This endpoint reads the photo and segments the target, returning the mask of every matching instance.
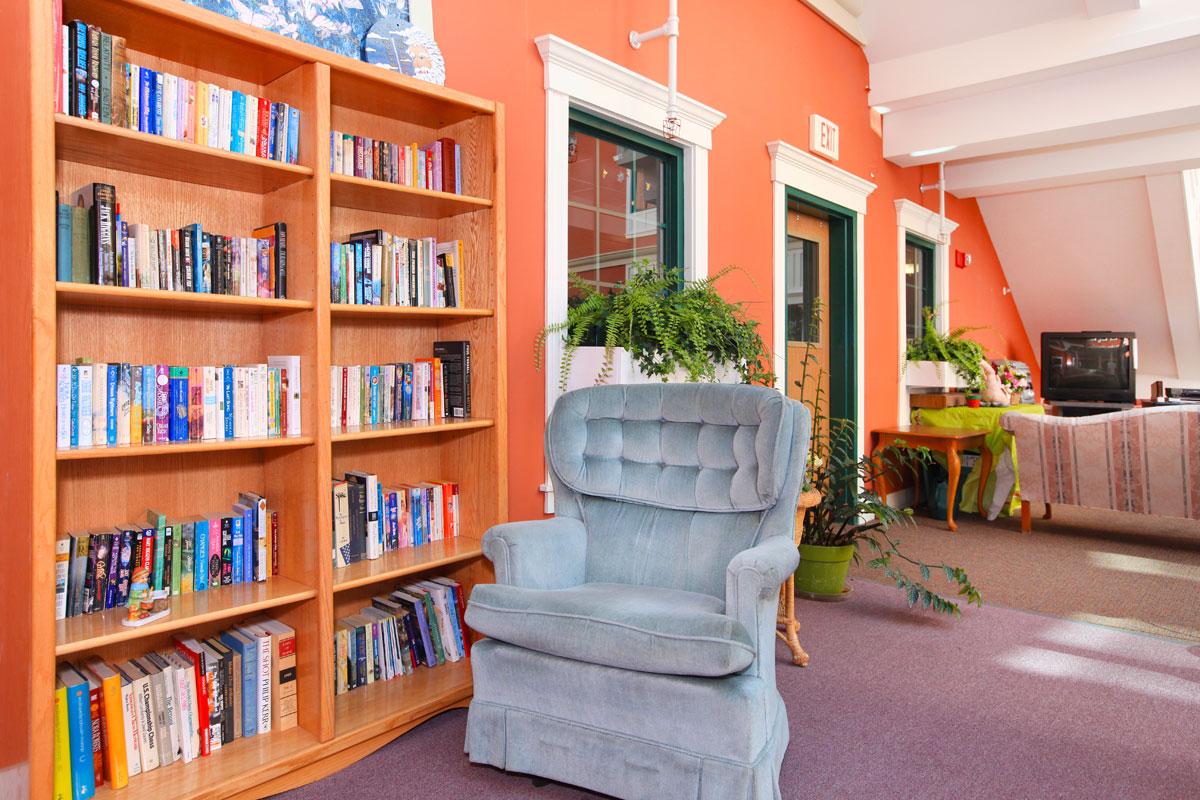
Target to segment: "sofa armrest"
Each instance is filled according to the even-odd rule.
[[[748,670],[774,682],[775,644],[780,584],[797,568],[799,561],[798,549],[790,537],[776,536],[735,556],[728,565],[726,573],[726,614],[741,623],[754,641],[757,654],[755,662]]]
[[[482,547],[485,555],[494,565],[498,584],[541,589],[569,588],[583,583],[586,546],[586,531],[581,521],[567,517],[555,517],[550,519],[514,522],[494,526],[485,533]]]

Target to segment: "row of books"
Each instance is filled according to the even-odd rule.
[[[331,302],[358,305],[453,308],[462,306],[462,278],[465,268],[463,240],[438,242],[433,237],[407,238],[376,229],[352,234],[343,242],[330,242]]]
[[[385,487],[374,473],[350,470],[342,479],[333,478],[331,486],[332,508],[332,554],[334,568],[342,567],[364,560],[374,560],[389,552],[458,536],[461,526],[460,485],[450,481],[431,481]]]
[[[57,800],[85,800],[106,783],[117,789],[127,786],[130,778],[177,761],[188,762],[209,755],[237,739],[295,727],[297,723],[296,680],[296,638],[294,630],[280,621],[259,616],[206,639],[176,637],[168,648],[120,662],[107,662],[96,655],[81,664],[60,663],[57,670],[54,728],[54,795]]]
[[[59,619],[124,607],[130,599],[131,576],[144,564],[150,568],[149,589],[158,596],[187,594],[225,585],[263,581],[278,573],[280,532],[278,512],[268,507],[266,497],[253,492],[240,493],[229,511],[169,519],[159,511],[148,510],[143,522],[122,523],[108,528],[61,535],[56,541],[55,592],[55,619]]]
[[[97,26],[76,20],[56,26],[55,68],[58,79],[55,92],[56,112],[236,153],[293,164],[298,162],[300,111],[296,106],[137,65],[128,61],[125,38],[105,32]]]
[[[247,365],[201,366],[138,365],[127,363],[88,363],[83,360],[57,366],[56,389],[58,449],[207,440],[211,441],[301,435],[301,380],[299,355],[269,356],[266,363]]]
[[[419,666],[434,667],[469,657],[471,635],[464,620],[465,600],[462,585],[444,576],[403,585],[389,594],[376,596],[359,613],[336,620],[334,636],[335,667],[334,672],[335,694],[342,694],[360,687],[410,674]]]
[[[276,222],[254,228],[248,238],[207,232],[197,222],[178,229],[155,229],[144,223],[133,223],[123,218],[114,185],[92,182],[72,194],[70,204],[59,202],[56,195],[56,280],[101,285],[268,298],[287,298],[287,223]]]
[[[434,357],[404,362],[375,365],[331,365],[331,424],[334,429],[357,429],[368,426],[415,420],[419,421],[438,420],[448,417],[463,418],[470,416],[470,345],[466,340],[434,342]]]
[[[462,193],[461,147],[452,138],[444,137],[424,146],[416,144],[402,145],[334,130],[330,133],[330,161],[332,173],[388,182],[416,188],[458,194]]]

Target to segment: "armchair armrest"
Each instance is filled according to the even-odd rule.
[[[581,521],[567,517],[555,517],[551,519],[515,522],[492,526],[484,536],[482,547],[485,555],[494,565],[498,584],[541,589],[569,588],[583,583],[586,546],[586,531]]]
[[[748,671],[774,681],[775,644],[780,584],[798,567],[799,553],[795,544],[789,536],[776,536],[735,556],[728,565],[726,573],[726,614],[741,623],[754,641],[757,657]]]

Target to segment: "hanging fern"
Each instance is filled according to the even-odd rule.
[[[774,384],[774,376],[769,367],[769,354],[758,329],[759,323],[747,317],[743,303],[729,303],[713,288],[715,283],[735,268],[729,266],[706,278],[683,282],[681,270],[653,268],[644,262],[634,266],[632,276],[609,292],[601,292],[572,275],[570,280],[580,299],[568,309],[567,320],[544,327],[535,338],[535,369],[541,370],[545,345],[549,336],[563,335],[564,349],[559,368],[559,388],[566,389],[575,352],[600,331],[606,354],[595,383],[605,383],[611,375],[615,348],[626,348],[643,373],[666,381],[679,370],[692,382],[716,381],[720,366],[736,369],[743,383]]]

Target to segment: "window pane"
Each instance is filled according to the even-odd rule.
[[[911,341],[920,338],[922,334],[923,322],[921,316],[923,305],[922,289],[923,283],[921,250],[909,243],[906,247],[905,270],[905,300],[907,336]]]
[[[819,278],[819,246],[816,242],[797,237],[788,236],[785,257],[785,278],[787,313],[786,321],[788,341],[809,341],[819,344],[820,336],[814,318],[815,302],[820,295]]]
[[[597,187],[595,179],[598,141],[582,133],[570,132],[568,144],[568,202],[576,202],[595,207]]]

